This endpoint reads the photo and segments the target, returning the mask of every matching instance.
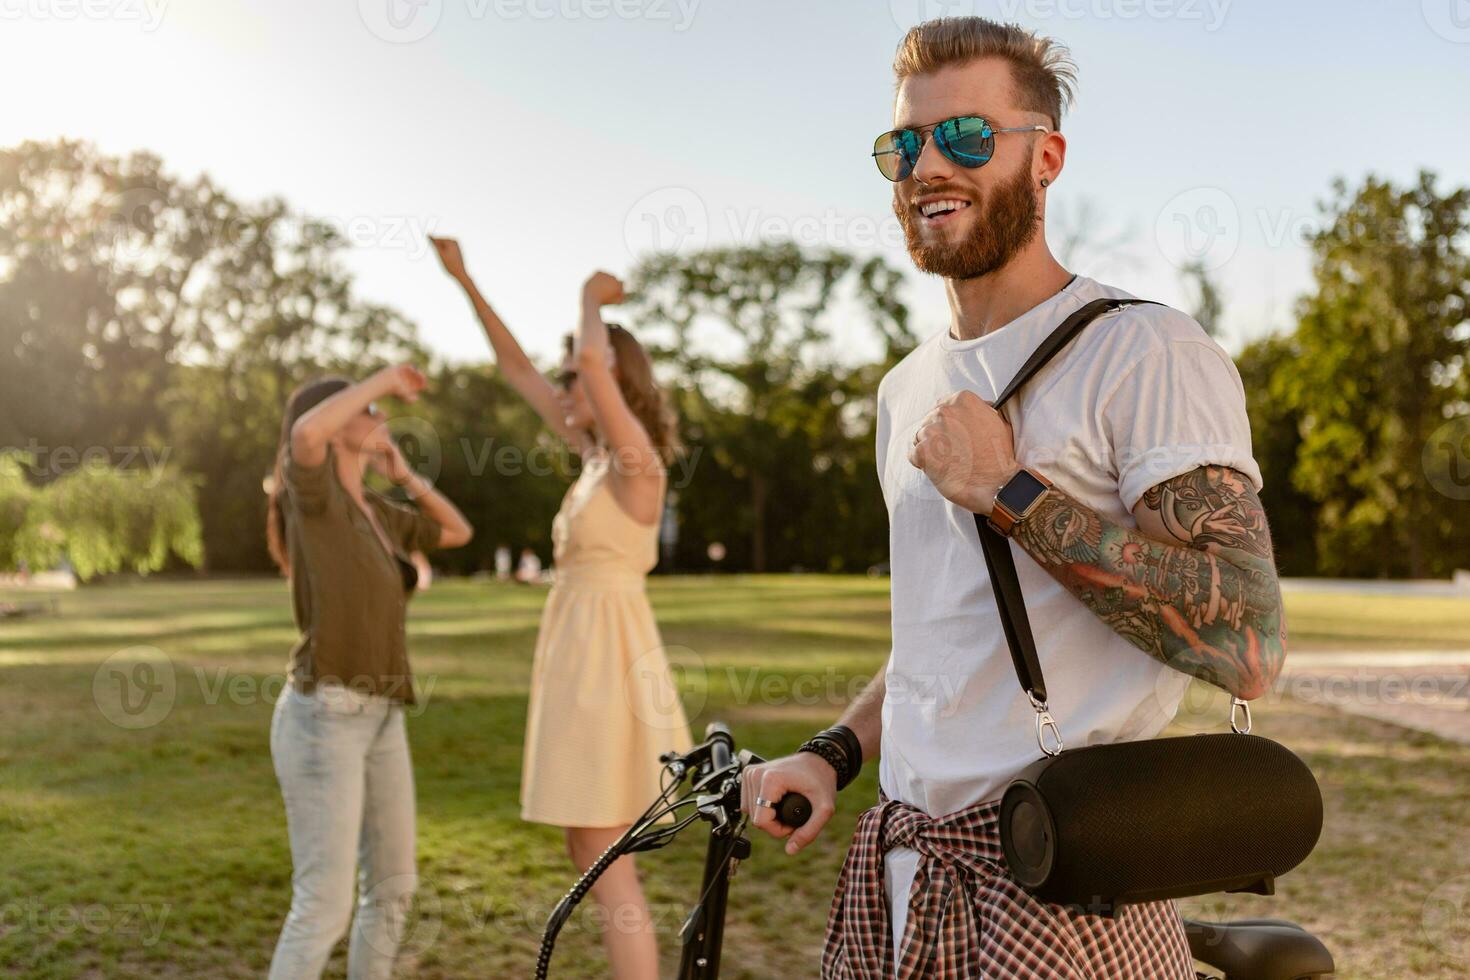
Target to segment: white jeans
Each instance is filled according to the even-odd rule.
[[[402,707],[387,700],[325,685],[309,696],[287,687],[276,704],[271,729],[271,752],[285,804],[293,866],[291,906],[276,947],[269,974],[270,980],[318,979],[334,947],[352,923],[348,971],[349,980],[385,980],[390,977],[416,885],[414,786]],[[353,912],[354,871],[358,890],[355,918]]]

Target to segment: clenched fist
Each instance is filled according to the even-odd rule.
[[[997,491],[1020,467],[1015,459],[1012,427],[993,407],[971,391],[965,390],[945,398],[921,421],[908,454],[909,461],[925,473],[942,496],[967,510],[985,515],[991,512]]]
[[[427,386],[427,378],[419,369],[410,364],[401,364],[380,370],[377,376],[382,394],[410,403],[418,400],[419,395]]]
[[[442,238],[430,236],[429,240],[435,249],[446,271],[454,278],[461,281],[468,277],[461,249],[457,241],[452,238]]]
[[[624,284],[618,279],[605,271],[597,271],[592,274],[584,285],[584,297],[588,302],[599,306],[622,303],[625,298]]]
[[[749,816],[751,825],[776,838],[789,838],[786,848],[787,855],[793,855],[817,837],[835,812],[836,774],[831,765],[813,753],[798,752],[790,756],[746,767],[741,774],[741,810]],[[799,792],[806,796],[812,807],[811,816],[801,828],[786,827],[777,820],[774,807],[754,805],[759,798],[778,803],[788,792]]]

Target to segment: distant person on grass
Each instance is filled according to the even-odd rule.
[[[472,528],[452,503],[408,467],[375,403],[384,397],[415,401],[425,386],[424,376],[408,364],[385,369],[357,384],[338,378],[321,379],[298,388],[288,402],[270,499],[267,529],[270,553],[290,579],[294,616],[301,635],[290,656],[289,683],[277,701],[271,731],[271,750],[286,809],[293,866],[291,904],[271,963],[270,980],[319,977],[336,943],[352,924],[348,968],[349,980],[374,980],[390,977],[416,881],[414,788],[403,708],[415,699],[405,640],[405,606],[420,581],[413,557],[436,548],[461,547],[471,539]],[[417,507],[394,503],[363,485],[369,468],[405,491]],[[354,878],[358,894],[353,916]]]
[[[675,418],[654,378],[648,354],[626,329],[602,321],[600,307],[623,301],[623,285],[608,273],[596,273],[585,282],[579,330],[568,340],[555,387],[538,371],[470,279],[456,241],[432,239],[445,268],[465,290],[485,330],[505,378],[582,460],[582,472],[567,492],[552,527],[555,579],[542,616],[533,662],[521,789],[522,818],[565,828],[568,852],[580,872],[591,866],[661,792],[659,754],[691,748],[689,729],[644,589],[645,576],[655,566],[669,465],[678,449]],[[592,895],[605,912],[604,941],[616,980],[657,980],[657,943],[631,854],[615,861],[594,886]]]
[[[886,375],[878,392],[877,457],[890,526],[892,649],[886,666],[840,720],[789,757],[746,770],[742,797],[756,827],[786,838],[792,854],[816,837],[832,813],[840,775],[844,786],[866,757],[880,756],[879,805],[862,814],[830,910],[823,960],[823,977],[1005,977],[1009,980],[1193,980],[1192,960],[1173,902],[1130,905],[1114,921],[1038,902],[1007,875],[997,833],[999,798],[1009,780],[1039,756],[1032,708],[1015,677],[973,517],[986,514],[1012,541],[1054,715],[1069,747],[1154,737],[1168,724],[1193,676],[1249,701],[1267,692],[1285,657],[1285,622],[1240,379],[1229,357],[1190,317],[1162,306],[1138,305],[1096,320],[1022,391],[1006,419],[990,405],[1039,343],[1070,314],[1091,300],[1129,294],[1064,269],[1048,250],[1043,228],[1047,197],[1063,170],[1067,143],[1058,130],[1074,74],[1064,48],[1015,27],[967,17],[931,21],[912,28],[897,50],[894,129],[873,147],[916,267],[943,278],[951,309],[951,326],[927,339]],[[815,816],[795,833],[777,823],[768,805],[795,790],[811,799]],[[1014,479],[1029,505],[1012,527],[994,505],[999,490]],[[1143,122],[1117,117],[1119,133]]]
[[[536,584],[540,582],[543,570],[539,556],[529,547],[523,549],[515,573],[516,581],[523,584]]]

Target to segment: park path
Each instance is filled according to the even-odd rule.
[[[1297,699],[1388,722],[1406,728],[1426,732],[1464,744],[1470,744],[1470,650],[1358,650],[1344,649],[1294,652],[1288,655],[1277,689]]]

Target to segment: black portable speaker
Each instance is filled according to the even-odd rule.
[[[975,520],[1017,677],[1035,709],[1038,745],[1044,756],[1021,773],[1002,794],[999,831],[1005,859],[1015,880],[1039,899],[1110,917],[1124,904],[1230,891],[1273,894],[1275,878],[1295,867],[1310,854],[1320,835],[1323,813],[1320,791],[1309,769],[1291,752],[1271,740],[1249,734],[1249,707],[1237,699],[1232,706],[1231,732],[1113,743],[1064,751],[1059,727],[1049,713],[1044,680],[1008,540],[977,513]],[[1142,300],[1096,300],[1070,315],[1035,351],[993,404],[998,408],[1096,316]],[[1245,705],[1245,726],[1236,727],[1235,710]]]
[[[1125,904],[1228,891],[1273,894],[1274,878],[1294,868],[1311,853],[1320,835],[1323,802],[1315,779],[1300,759],[1279,744],[1259,736],[1230,732],[1116,743],[1066,751],[1035,763],[1012,782],[1003,795],[1000,815],[1002,848],[1012,874],[1023,887],[1045,901],[1077,907],[1093,914],[1109,915]]]

